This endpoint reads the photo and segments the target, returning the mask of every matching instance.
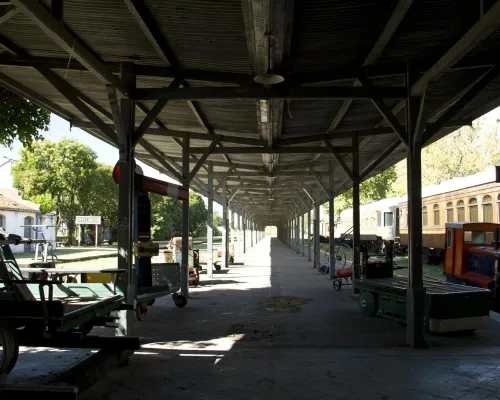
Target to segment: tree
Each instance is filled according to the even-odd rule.
[[[213,216],[213,220],[214,234],[216,234],[215,230],[217,230],[217,234],[222,234],[223,221],[222,217],[219,213],[215,212],[214,212]]]
[[[182,231],[182,202],[165,196],[155,195],[150,195],[152,207],[152,235],[155,240],[167,240],[176,235],[180,236]],[[205,205],[201,196],[193,192],[189,192],[189,234],[193,237],[205,236],[207,225],[207,211]]]
[[[90,171],[86,184],[82,185],[79,191],[78,196],[80,207],[80,211],[82,215],[97,215],[109,219],[112,225],[116,225],[118,221],[118,198],[119,187],[112,178],[113,167],[108,165],[98,163],[96,169]]]
[[[40,131],[47,131],[50,120],[50,113],[32,102],[17,95],[5,89],[0,88],[0,145],[6,147],[10,147],[17,138],[22,143],[24,147],[29,147],[32,142],[43,139]]]
[[[45,141],[33,143],[31,147],[22,149],[20,153],[20,159],[12,168],[13,181],[14,187],[21,191],[24,197],[41,205],[41,211],[45,213],[56,211],[58,216],[58,224],[65,223],[68,229],[69,243],[73,242],[75,223],[75,218],[81,210],[81,200],[82,188],[88,187],[88,180],[97,166],[95,153],[92,149],[73,140],[63,139],[56,143]]]
[[[207,210],[204,202],[202,197],[194,192],[191,191],[189,194],[189,227],[190,235],[193,237],[205,236],[207,229]]]
[[[152,237],[156,240],[170,240],[173,236],[180,235],[182,224],[182,206],[181,202],[168,197],[154,194],[150,194],[151,206],[152,232]]]
[[[392,186],[397,177],[396,170],[394,166],[389,168],[381,173],[362,182],[360,186],[360,203],[365,204],[382,199],[394,195],[392,188]],[[352,207],[352,187],[351,189],[334,198],[334,213],[337,215],[344,210]],[[324,206],[325,213],[329,214],[329,206],[327,202]]]
[[[422,150],[422,186],[438,184],[445,180],[472,175],[483,171],[490,166],[499,165],[500,161],[500,151],[498,127],[497,121],[490,121],[487,115],[473,122],[472,127],[463,127],[456,131],[431,144]],[[394,185],[397,195],[405,195],[407,178],[406,159],[396,165],[397,178]]]

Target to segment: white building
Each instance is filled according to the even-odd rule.
[[[11,187],[0,188],[0,228],[8,234],[15,234],[26,238],[37,239],[42,239],[42,233],[36,233],[33,229],[25,226],[32,225],[56,225],[56,214],[51,214],[45,215],[40,212],[40,206],[32,202],[23,199],[11,186],[10,163],[0,166],[0,181],[2,185],[10,186]],[[56,232],[55,228],[42,228],[36,228],[43,232],[45,239],[49,240],[55,247],[56,237]],[[34,246],[24,245],[13,246],[13,252],[21,252],[34,250]]]

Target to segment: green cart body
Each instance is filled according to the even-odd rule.
[[[489,311],[491,306],[492,298],[491,292],[486,289],[464,286],[445,282],[430,278],[424,278],[424,287],[426,291],[424,307],[426,327],[430,332],[437,333],[468,331],[488,327],[490,323]],[[355,280],[354,287],[360,290],[359,305],[363,314],[371,317],[378,316],[395,319],[401,322],[406,322],[407,313],[406,296],[406,291],[408,284],[407,278],[399,277]]]
[[[25,280],[10,248],[10,244],[33,242],[0,235],[0,375],[9,373],[16,364],[20,345],[52,347],[103,348],[111,348],[127,350],[134,350],[140,347],[139,338],[127,337],[90,337],[86,336],[94,326],[114,327],[115,317],[112,312],[132,308],[124,303],[124,294],[117,292],[116,285],[112,287],[106,284],[92,283],[79,284],[73,283],[65,283],[55,280],[41,280],[33,281]],[[106,269],[107,273],[119,274],[126,271],[118,269]]]

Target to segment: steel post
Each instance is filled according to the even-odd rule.
[[[189,200],[182,202],[182,226],[181,273],[181,292],[186,298],[189,294]],[[182,143],[182,173],[184,180],[183,185],[189,190],[189,182],[187,179],[189,175],[189,137],[187,134]]]
[[[311,256],[311,244],[312,246],[311,239],[311,209],[309,209],[308,214],[307,227],[307,231],[308,249],[308,260],[309,262],[312,261]]]
[[[245,210],[244,209],[242,216],[242,220],[243,238],[243,253],[246,254],[247,250],[247,231],[246,233],[247,227],[246,216],[247,214]]]
[[[208,164],[208,179],[207,190],[209,195],[208,198],[207,224],[207,277],[212,279],[213,275],[213,212],[213,165],[210,161]]]
[[[234,239],[235,231],[235,222],[234,224],[235,213],[230,204],[231,212],[231,221],[230,238],[231,247],[233,254],[233,259],[235,255],[235,237]]]
[[[334,191],[334,174],[333,176],[334,169],[334,165],[332,159],[329,163],[329,189],[330,193],[329,200],[329,269],[330,277],[333,279],[335,271],[335,248],[334,225],[334,199],[333,195]]]
[[[360,274],[361,268],[360,261],[361,254],[360,231],[360,190],[359,167],[359,139],[356,133],[352,138],[353,149],[352,164],[353,186],[353,280],[360,279]],[[355,294],[359,292],[357,289],[354,289]]]
[[[418,106],[411,97],[411,83],[410,68],[406,76],[406,82],[408,89],[408,98],[406,102],[406,128],[408,133],[407,168],[408,217],[409,254],[409,276],[407,294],[407,341],[410,346],[417,348],[428,347],[425,339],[423,330],[424,324],[424,312],[425,290],[423,286],[422,257],[422,194],[421,169],[421,134],[415,130],[418,125],[416,116],[418,111]]]
[[[301,248],[302,246],[301,252],[302,256],[305,256],[305,228],[304,224],[305,216],[303,213],[301,216]]]
[[[117,279],[118,291],[124,293],[126,304],[134,306],[136,282],[133,254],[133,234],[134,224],[133,220],[134,186],[134,178],[135,170],[133,136],[135,124],[135,103],[128,99],[122,99],[120,105],[121,112],[122,132],[117,132],[120,138],[119,145],[120,178],[119,185],[118,235],[118,268],[127,270],[125,274],[118,274]],[[129,323],[133,318],[132,311],[118,311],[117,327],[115,329],[115,336],[124,336],[129,334]],[[130,89],[134,89],[136,80],[130,69],[128,64],[124,64],[122,71],[122,82]]]
[[[222,198],[223,202],[222,207],[222,221],[223,225],[222,240],[222,255],[221,268],[227,268],[228,266],[227,250],[228,250],[227,246],[228,242],[228,210],[227,187],[227,179],[224,179],[222,189]]]
[[[321,188],[316,188],[315,193],[315,204],[314,213],[315,217],[314,230],[314,268],[319,268],[321,265],[320,259],[321,255],[320,248],[320,200]]]
[[[300,224],[299,219],[300,218],[298,214],[295,220],[296,228],[296,254],[300,254],[300,241],[299,228]]]

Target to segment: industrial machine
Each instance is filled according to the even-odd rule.
[[[424,308],[426,329],[433,333],[441,333],[463,331],[472,331],[476,329],[488,327],[490,322],[489,312],[491,304],[492,292],[487,289],[476,287],[471,287],[450,283],[436,279],[424,277],[425,299]],[[406,305],[408,278],[393,276],[392,253],[384,259],[363,256],[362,278],[354,280],[354,285],[360,292],[358,303],[362,313],[368,317],[379,316],[395,319],[401,322],[406,322],[407,309]]]
[[[152,264],[152,257],[159,255],[159,244],[151,241],[151,204],[148,193],[153,193],[178,199],[182,201],[188,201],[189,193],[186,188],[144,176],[140,167],[136,165],[134,179],[134,249],[136,277],[135,314],[137,319],[141,321],[145,319],[148,312],[148,308],[154,304],[156,298],[171,294],[175,305],[182,309],[187,303],[187,298],[179,293],[181,277],[180,263],[160,263]],[[120,172],[120,164],[117,163],[113,171],[113,179],[119,184]]]
[[[500,309],[499,294],[500,275],[498,268],[500,257],[500,224],[488,223],[476,223],[455,222],[446,224],[445,253],[444,273],[448,282],[456,283],[469,286],[483,288],[491,290],[493,295],[493,302],[492,307],[495,311]]]
[[[28,272],[20,268],[9,245],[42,243],[41,240],[25,240],[18,236],[0,234],[0,349],[0,375],[9,373],[15,366],[19,352],[19,345],[49,347],[84,348],[135,350],[140,347],[139,338],[127,337],[86,336],[94,326],[114,327],[116,317],[111,314],[117,310],[129,309],[129,305],[123,304],[124,295],[118,291],[115,285],[84,283],[86,284],[63,284],[58,279],[52,280],[44,278],[34,281],[24,279],[22,272]],[[69,271],[61,269],[49,268],[52,273],[62,276]],[[115,268],[104,270],[109,274],[118,274],[126,271]],[[102,273],[102,270],[86,271],[87,273]],[[39,268],[36,272],[44,272],[44,268]]]

